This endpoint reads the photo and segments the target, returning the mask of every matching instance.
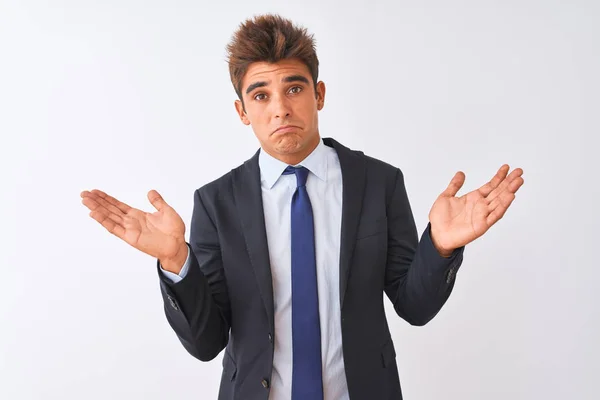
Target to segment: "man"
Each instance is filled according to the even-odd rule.
[[[189,244],[184,240],[185,223],[154,189],[148,193],[148,199],[157,210],[153,215],[130,207],[99,190],[82,192],[83,202],[91,211],[90,215],[113,234],[156,259],[167,320],[186,350],[199,360],[210,361],[225,348],[219,399],[327,399],[402,399],[393,343],[384,312],[383,293],[391,300],[398,315],[412,325],[424,325],[437,314],[450,295],[463,257],[464,246],[483,234],[503,216],[523,182],[522,170],[502,166],[491,181],[463,197],[454,197],[465,181],[464,173],[458,172],[430,209],[429,223],[419,240],[400,169],[347,148],[332,138],[320,138],[317,113],[324,107],[325,84],[318,80],[318,62],[312,37],[280,16],[266,15],[243,22],[228,46],[230,75],[239,99],[234,104],[242,123],[251,126],[261,146],[254,156],[227,174],[195,191]]]

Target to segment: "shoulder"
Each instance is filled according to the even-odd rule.
[[[393,182],[397,180],[399,176],[402,177],[402,172],[400,168],[388,162],[369,154],[367,154],[363,151],[346,148],[341,151],[345,151],[353,157],[358,162],[363,164],[366,170],[367,177],[372,178],[376,177],[383,178],[384,181],[388,182],[392,181]]]
[[[196,189],[195,194],[205,200],[209,200],[214,201],[220,198],[232,196],[232,189],[235,182],[239,182],[240,179],[252,179],[252,177],[258,173],[257,152],[253,157],[249,159],[213,180],[208,182]]]
[[[352,149],[344,145],[332,138],[325,138],[324,141],[329,147],[330,151],[336,152],[339,157],[347,160],[346,164],[354,164],[356,163],[361,164],[366,168],[368,173],[372,173],[395,176],[400,170],[399,168],[388,162],[384,161],[369,154],[365,154],[363,150]]]
[[[369,155],[364,154],[361,156],[365,159],[365,163],[368,169],[372,170],[376,172],[394,176],[398,173],[401,173],[399,167],[395,166],[390,163],[374,157]]]

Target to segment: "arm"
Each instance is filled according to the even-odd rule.
[[[388,204],[388,258],[385,276],[385,290],[386,294],[393,304],[397,314],[412,325],[424,325],[428,322],[438,313],[449,297],[454,285],[454,277],[462,262],[464,246],[453,251],[449,257],[443,257],[436,249],[431,238],[431,227],[429,223],[419,242],[413,215],[406,192],[402,171],[397,170],[394,190]]]
[[[195,357],[203,361],[208,361],[216,357],[228,342],[231,319],[230,305],[225,280],[217,231],[204,206],[199,189],[194,195],[194,206],[190,231],[189,258],[187,273],[182,269],[179,280],[175,282],[167,277],[158,263],[158,270],[167,320],[186,350]]]
[[[447,188],[438,196],[429,213],[429,223],[418,244],[416,242],[416,229],[404,185],[402,173],[398,170],[396,176],[395,188],[388,204],[389,238],[385,288],[386,293],[393,303],[397,313],[412,324],[423,325],[432,319],[439,311],[448,298],[453,288],[455,276],[462,262],[464,246],[480,237],[502,218],[515,198],[515,194],[524,183],[522,168],[516,168],[509,174],[510,166],[504,163],[491,180],[479,188],[459,197],[455,196],[465,182],[465,174],[459,171],[455,174]]]
[[[201,360],[209,360],[215,357],[227,344],[230,326],[230,309],[222,263],[217,231],[215,226],[202,202],[200,189],[195,192],[190,238],[191,246],[185,242],[185,223],[172,207],[166,203],[160,194],[154,190],[148,192],[148,199],[158,211],[150,213],[133,208],[100,190],[81,191],[82,202],[90,211],[90,216],[98,222],[109,232],[135,248],[157,259],[157,267],[167,320],[188,352]],[[181,275],[173,280],[167,276],[167,272]],[[187,265],[187,273],[181,267]]]

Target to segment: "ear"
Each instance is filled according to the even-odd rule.
[[[326,89],[325,85],[323,81],[319,81],[317,84],[316,90],[317,94],[317,108],[319,111],[323,109],[324,105]]]
[[[250,125],[250,123],[249,119],[248,119],[242,103],[240,100],[235,100],[234,105],[242,123],[246,125]]]

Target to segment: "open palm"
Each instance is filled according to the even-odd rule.
[[[158,259],[168,259],[174,257],[181,243],[184,242],[185,224],[175,210],[166,203],[158,192],[151,190],[148,194],[148,199],[157,210],[153,213],[145,212],[132,207],[99,190],[95,189],[91,191],[83,191],[81,195],[83,204],[91,210],[90,216],[97,221],[111,233],[123,240],[135,248]]]
[[[432,238],[438,249],[449,251],[464,246],[482,235],[503,216],[510,205],[515,198],[515,194],[524,182],[522,176],[523,170],[519,168],[515,169],[507,176],[510,167],[505,164],[498,171],[491,181],[479,188],[460,197],[454,197],[459,189],[463,186],[465,179],[464,173],[458,171],[447,188],[437,199],[433,205],[429,215],[431,226]]]

